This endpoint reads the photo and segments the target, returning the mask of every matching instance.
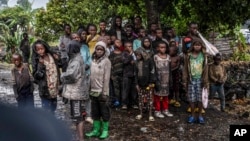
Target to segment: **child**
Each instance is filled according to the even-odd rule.
[[[81,44],[80,53],[83,59],[84,63],[85,73],[84,86],[89,87],[90,83],[90,70],[91,60],[92,62],[91,57],[88,45],[84,41],[86,38],[86,31],[87,30],[83,29],[81,35],[81,42],[80,42]],[[87,99],[86,102],[86,113],[87,113],[86,117],[86,121],[91,122],[89,123],[93,123],[93,121],[91,117],[91,106],[90,99]],[[84,94],[89,95],[89,91],[88,90],[84,92]]]
[[[168,44],[170,43],[164,38],[163,37],[163,33],[162,29],[158,28],[156,30],[156,38],[153,42],[152,47],[153,45],[153,49],[155,54],[158,53],[157,49],[158,45],[157,47],[158,43],[158,42],[164,41],[167,45]]]
[[[171,81],[171,66],[170,61],[171,63],[170,57],[167,53],[166,55],[168,45],[163,41],[159,41],[157,45],[158,54],[154,55],[155,71],[156,76],[155,89],[156,91],[154,95],[155,114],[156,117],[160,118],[164,118],[164,115],[171,117],[174,115],[170,113],[168,109],[168,101],[169,89]],[[161,111],[162,109],[162,113]]]
[[[106,23],[103,19],[101,22],[100,20],[99,27],[99,33],[97,33],[101,36],[103,36],[107,35],[106,27]]]
[[[133,49],[134,51],[140,47],[141,47],[141,40],[146,36],[146,32],[144,28],[141,28],[139,29],[138,38],[133,41]]]
[[[22,56],[19,54],[16,53],[12,55],[12,60],[15,66],[11,71],[12,76],[14,84],[13,85],[14,94],[15,94],[18,105],[18,107],[23,108],[34,108],[34,99],[33,92],[34,88],[33,83],[33,78],[30,72],[30,70],[28,64],[26,64],[22,63]]]
[[[202,103],[202,88],[208,88],[208,77],[207,62],[207,58],[205,52],[205,48],[201,40],[199,39],[194,39],[190,49],[190,51],[187,55],[184,60],[183,75],[183,85],[188,93],[188,97],[191,108],[191,115],[188,119],[188,123],[194,123],[196,122],[195,109],[195,105],[197,101],[198,103],[198,109],[199,107],[198,116],[198,123],[203,124],[205,123],[204,119],[202,116],[202,108],[203,110]]]
[[[114,103],[113,103],[116,107],[120,106],[121,98],[122,79],[123,75],[123,66],[122,57],[122,53],[121,48],[120,50],[122,44],[120,40],[118,38],[115,42],[114,51],[110,54],[109,58],[111,63],[112,68],[111,69],[111,78],[114,89]]]
[[[180,67],[180,63],[181,59],[179,55],[178,57],[178,48],[175,46],[171,46],[169,49],[169,53],[171,61],[171,72],[172,76],[173,84],[171,87],[171,90],[173,98],[170,100],[170,104],[174,104],[175,107],[180,107],[181,105],[179,101],[179,93],[180,77],[180,71],[179,73]]]
[[[135,90],[134,83],[134,66],[136,58],[134,54],[132,46],[132,42],[127,41],[124,45],[125,45],[125,50],[123,53],[123,59],[122,57],[123,65],[123,77],[122,82],[123,80],[122,93],[122,109],[126,109],[129,107],[127,106],[132,106],[136,105],[136,95],[134,91]]]
[[[123,41],[126,35],[126,34],[122,27],[122,17],[120,16],[115,16],[112,23],[111,29],[109,30],[109,34],[111,35],[115,35],[117,39],[121,40],[122,41]]]
[[[106,45],[104,42],[100,41],[95,45],[95,50],[92,56],[91,74],[90,78],[91,82],[90,92],[91,102],[92,113],[92,117],[94,120],[93,126],[93,130],[85,135],[88,137],[92,137],[96,136],[100,138],[100,139],[104,139],[108,137],[109,124],[110,116],[110,110],[107,103],[108,103],[109,91],[109,84],[111,68],[111,63],[107,57],[106,54]],[[99,131],[102,130],[102,132]],[[102,118],[102,123],[101,121]]]
[[[127,41],[129,41],[133,43],[133,42],[135,39],[136,38],[133,34],[133,26],[131,24],[127,24],[125,28],[125,31],[126,35],[124,39],[121,41],[124,43]]]
[[[33,70],[34,82],[38,84],[39,95],[40,95],[42,103],[42,107],[47,110],[48,110],[53,113],[55,112],[57,104],[57,96],[59,93],[58,87],[59,85],[59,78],[60,76],[58,66],[58,56],[50,51],[50,49],[49,45],[45,42],[41,40],[36,40],[32,46],[33,51],[32,56],[32,66]]]
[[[107,34],[107,35],[104,36],[107,42],[107,45],[108,57],[111,53],[112,52],[114,51],[114,45],[112,45],[111,40],[111,36]]]
[[[151,41],[149,37],[144,37],[142,40],[142,46],[137,49],[136,51],[138,51],[142,52],[144,57],[146,57],[144,59],[154,58],[153,57],[154,54]]]
[[[153,99],[151,94],[146,88],[153,85],[150,85],[154,83],[154,74],[155,76],[154,70],[154,66],[153,62],[151,58],[147,59],[146,60],[147,56],[144,54],[143,56],[143,52],[139,50],[138,50],[136,51],[135,51],[137,62],[136,60],[135,67],[135,81],[136,87],[139,97],[139,104],[140,114],[136,116],[137,117],[135,118],[140,120],[142,117],[142,110],[143,106],[148,107],[149,113],[149,121],[154,121],[154,117],[152,115]],[[145,102],[144,100],[146,99],[147,101]],[[145,105],[146,104],[148,105]]]
[[[90,55],[91,54],[94,52],[94,47],[97,42],[98,42],[98,38],[101,36],[97,34],[97,29],[96,25],[92,24],[89,24],[87,28],[87,29],[89,36],[88,34],[86,42],[88,43],[90,51]]]
[[[23,58],[23,62],[25,63],[29,63],[30,53],[30,45],[28,35],[27,33],[23,33],[23,39],[21,40],[20,47],[21,52],[22,50]]]
[[[80,141],[84,141],[83,130],[83,119],[86,114],[85,109],[86,105],[85,104],[85,100],[88,100],[89,95],[85,92],[88,90],[86,85],[84,85],[84,81],[85,72],[84,63],[80,53],[80,49],[81,45],[78,41],[71,41],[68,47],[68,53],[69,59],[68,66],[66,72],[62,73],[61,78],[62,81],[64,85],[62,96],[70,100],[71,117],[76,124],[76,127],[78,135]]]
[[[221,111],[224,112],[225,110],[225,101],[224,88],[224,84],[227,79],[226,69],[225,68],[221,63],[221,56],[219,53],[215,55],[213,59],[214,59],[214,63],[209,66],[208,77],[209,75],[210,85],[210,92],[213,97],[217,91],[218,95],[219,93],[220,99]]]

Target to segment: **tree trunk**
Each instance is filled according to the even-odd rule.
[[[157,1],[153,0],[145,0],[146,9],[147,15],[147,24],[150,25],[151,23],[155,23],[159,24],[159,13],[157,9],[158,4]]]

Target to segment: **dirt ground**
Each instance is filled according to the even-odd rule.
[[[250,122],[249,114],[250,108],[250,100],[240,101],[228,101],[226,104],[226,112],[219,112],[219,100],[215,99],[209,101],[209,105],[204,116],[206,122],[204,125],[196,124],[187,124],[187,118],[189,114],[186,112],[187,104],[188,103],[182,102],[182,106],[178,108],[170,106],[170,111],[175,115],[172,117],[166,117],[162,119],[156,118],[155,122],[149,122],[148,119],[147,113],[145,113],[143,118],[140,120],[135,119],[135,116],[140,112],[135,109],[128,110],[112,109],[112,114],[111,114],[109,138],[105,139],[107,141],[229,141],[229,130],[230,125],[236,125],[249,124]],[[92,125],[86,122],[85,127],[85,132],[91,131]],[[73,136],[75,139],[75,129],[73,125],[69,126],[72,131]],[[95,141],[100,140],[97,138],[86,138],[85,141]],[[3,78],[3,74],[0,74],[1,82],[6,80],[6,78]],[[58,113],[63,112],[62,107]],[[0,70],[3,69],[7,69],[0,66]]]

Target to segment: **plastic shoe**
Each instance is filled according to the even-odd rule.
[[[195,108],[195,111],[196,113],[199,112],[199,108]]]
[[[195,123],[196,121],[194,117],[192,116],[191,115],[188,119],[188,123]]]
[[[203,108],[201,113],[204,114],[205,114],[205,110]]]
[[[94,120],[93,125],[93,130],[90,132],[85,134],[85,136],[90,137],[98,137],[100,135],[101,121],[98,120]]]
[[[155,113],[155,117],[162,118],[164,118],[164,116],[161,112],[157,111]]]
[[[201,116],[199,116],[198,121],[198,123],[203,124],[205,124],[205,121],[203,117]]]
[[[188,107],[187,112],[190,113],[191,113],[191,107]]]
[[[163,114],[169,117],[172,117],[174,115],[168,111],[170,110],[166,110],[162,112],[164,113]]]
[[[116,107],[118,107],[120,104],[121,103],[117,100],[116,100],[113,105]]]
[[[169,103],[171,105],[175,104],[176,100],[172,99],[171,99]]]
[[[103,130],[100,136],[99,137],[100,139],[104,139],[108,138],[109,134],[108,135],[109,126],[109,122],[102,122],[102,130]]]
[[[179,101],[176,101],[174,104],[175,107],[180,107],[181,105]]]
[[[141,115],[137,115],[136,118],[138,120],[142,119],[142,115],[140,114]]]

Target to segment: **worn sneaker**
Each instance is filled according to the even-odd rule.
[[[181,105],[179,101],[176,101],[174,104],[175,107],[180,107]]]
[[[203,124],[205,124],[205,121],[203,117],[201,116],[199,116],[198,121],[198,123]]]
[[[118,107],[120,104],[121,103],[117,100],[112,104],[116,107]]]
[[[162,112],[164,113],[163,114],[169,117],[172,117],[174,115],[168,111],[170,110],[166,110]]]
[[[188,123],[195,123],[196,121],[194,117],[192,116],[191,115],[188,119]]]
[[[132,108],[134,109],[138,109],[140,108],[136,105],[133,105]]]
[[[161,112],[157,111],[155,113],[155,117],[162,118],[164,118],[164,116]]]

